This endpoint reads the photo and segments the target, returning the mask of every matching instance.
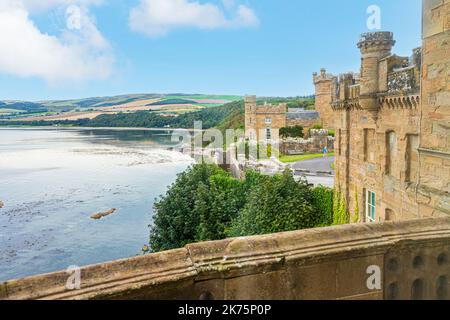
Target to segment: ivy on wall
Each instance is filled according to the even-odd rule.
[[[354,214],[352,219],[352,223],[358,223],[359,221],[359,217],[360,213],[359,208],[359,202],[357,188],[355,185],[355,203]]]
[[[333,205],[333,225],[337,225],[348,224],[350,223],[350,214],[348,210],[346,200],[344,196],[345,195],[342,195],[341,189],[339,184],[338,183],[334,190]],[[338,173],[337,171],[336,176],[337,181],[339,181],[339,171]]]

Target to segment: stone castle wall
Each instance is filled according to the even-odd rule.
[[[425,216],[431,216],[443,211],[450,215],[450,87],[450,0],[429,0],[424,2],[423,25],[423,59],[421,107],[420,139],[419,154],[420,158],[418,196],[421,212]]]
[[[327,147],[329,152],[334,152],[334,145],[335,139],[328,134],[328,130],[310,130],[312,131],[308,139],[296,138],[292,138],[282,139],[280,145],[280,151],[284,154],[289,155],[293,155],[309,153],[322,153],[324,147]]]
[[[336,184],[342,192],[352,215],[358,215],[359,221],[368,221],[367,202],[367,190],[376,194],[376,210],[375,221],[400,220],[450,215],[450,89],[449,82],[450,58],[449,51],[450,35],[449,30],[450,0],[424,0],[424,32],[423,49],[414,49],[411,58],[392,55],[390,49],[395,43],[392,33],[385,32],[364,34],[358,44],[362,57],[362,74],[349,73],[336,77],[321,72],[321,76],[314,74],[315,88],[323,86],[322,82],[331,82],[331,102],[328,108],[334,112],[336,135]]]
[[[245,123],[246,139],[262,141],[267,140],[267,130],[270,130],[270,135],[271,139],[277,141],[279,138],[279,130],[286,127],[301,126],[304,128],[304,132],[308,132],[313,126],[321,123],[318,113],[313,111],[300,111],[292,112],[288,111],[287,104],[283,103],[278,105],[269,104],[257,105],[256,96],[247,96],[245,99]]]

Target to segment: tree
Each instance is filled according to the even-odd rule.
[[[200,221],[196,236],[196,241],[204,241],[217,240],[226,238],[226,229],[229,225],[232,219],[236,217],[245,204],[246,200],[246,194],[244,185],[240,180],[232,178],[228,173],[223,172],[210,177],[210,182],[209,189],[204,185],[201,186],[197,196],[196,210],[200,216]]]
[[[182,247],[192,242],[224,239],[228,236],[244,236],[279,232],[309,228],[331,224],[332,193],[330,189],[321,187],[313,189],[304,181],[296,182],[290,170],[270,178],[254,171],[247,171],[245,180],[235,179],[227,172],[215,165],[201,164],[196,164],[178,176],[177,180],[161,198],[154,205],[155,213],[152,225],[150,229],[150,245],[153,252]]]
[[[288,127],[282,128],[280,129],[279,133],[282,138],[292,137],[293,138],[300,138],[304,137],[304,131],[302,126],[297,125],[297,126]]]
[[[301,229],[314,227],[317,223],[317,218],[312,203],[312,197],[311,190],[307,185],[306,181],[296,182],[290,172],[286,171],[283,175],[277,175],[273,177],[266,177],[260,178],[262,183],[258,183],[250,193],[247,203],[238,218],[234,220],[231,227],[228,232],[228,236],[242,236],[263,234]]]
[[[165,196],[161,197],[154,205],[155,213],[152,225],[150,231],[150,244],[153,251],[159,251],[182,247],[187,244],[196,241],[198,227],[200,223],[200,216],[197,211],[198,207],[202,210],[208,210],[201,207],[202,203],[198,199],[204,197],[205,188],[209,190],[210,181],[210,177],[223,170],[218,167],[213,165],[200,164],[202,165],[195,165],[179,175],[175,183],[170,187]]]

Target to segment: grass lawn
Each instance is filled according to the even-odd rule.
[[[284,163],[298,162],[311,159],[319,158],[323,157],[323,154],[321,153],[319,154],[313,154],[293,155],[281,155],[279,160]],[[328,156],[334,156],[334,153],[329,153]]]

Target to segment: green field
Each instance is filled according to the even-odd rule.
[[[0,114],[6,114],[21,113],[26,111],[14,109],[0,109]]]
[[[182,95],[168,95],[163,97],[166,99],[189,99],[202,100],[206,99],[217,100],[226,100],[231,102],[232,101],[240,100],[243,98],[239,96],[227,95],[190,95],[188,94],[184,95],[180,94]]]
[[[287,163],[298,162],[313,159],[324,157],[322,153],[319,154],[313,154],[293,155],[282,155],[279,160],[284,163]],[[328,156],[334,156],[334,153],[329,153]]]

